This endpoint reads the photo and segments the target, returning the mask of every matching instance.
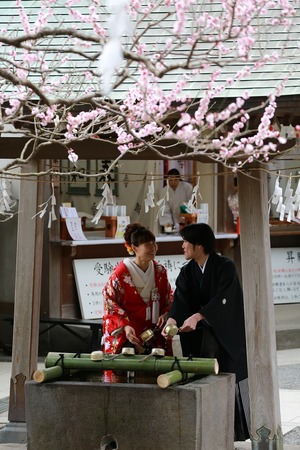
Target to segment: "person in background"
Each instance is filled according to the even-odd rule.
[[[173,301],[166,324],[176,324],[179,330],[183,356],[189,356],[209,358],[217,358],[219,365],[220,372],[234,373],[236,377],[235,416],[235,441],[242,441],[249,438],[250,422],[248,381],[243,294],[234,263],[230,259],[215,252],[215,236],[211,228],[205,223],[189,224],[180,231],[183,241],[183,248],[185,259],[190,261],[183,266],[177,278]],[[164,326],[162,335],[167,338]]]
[[[191,184],[180,179],[180,174],[178,170],[174,168],[168,171],[167,177],[167,181],[169,185],[169,200],[165,204],[165,209],[163,214],[159,213],[159,221],[160,225],[167,229],[179,228],[178,223],[179,222],[180,206],[187,202],[191,199],[192,193],[193,188]],[[161,199],[165,196],[168,188],[168,186],[165,186],[162,191]]]
[[[126,258],[117,265],[103,289],[104,308],[103,329],[104,352],[111,353],[120,353],[123,347],[135,347],[139,350],[143,343],[140,337],[141,333],[148,329],[157,330],[154,334],[152,347],[166,348],[166,342],[161,333],[173,296],[165,267],[155,261],[157,246],[155,236],[150,230],[138,223],[134,223],[127,226],[124,233],[125,246],[128,252],[134,258]]]

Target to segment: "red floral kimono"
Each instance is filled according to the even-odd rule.
[[[134,328],[138,338],[142,332],[149,328],[153,329],[155,325],[148,313],[149,307],[151,311],[154,302],[158,302],[159,308],[159,316],[167,312],[173,299],[171,287],[167,277],[167,272],[165,267],[153,260],[154,268],[155,294],[151,296],[150,300],[147,304],[138,292],[128,269],[122,260],[113,271],[103,290],[104,307],[103,330],[104,352],[111,353],[120,353],[122,348],[126,342],[126,336],[123,327],[129,325]],[[165,341],[160,332],[156,332],[153,340],[156,341],[154,346],[163,348]]]

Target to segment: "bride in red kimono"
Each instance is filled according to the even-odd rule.
[[[104,308],[103,327],[103,350],[107,353],[120,353],[123,347],[133,346],[140,350],[143,342],[140,336],[145,330],[150,329],[154,330],[154,336],[151,341],[151,347],[166,348],[166,344],[159,330],[163,329],[172,298],[172,291],[165,267],[154,260],[157,252],[157,246],[154,234],[145,227],[137,223],[127,225],[124,234],[125,245],[127,252],[135,258],[126,258],[117,265],[103,289]],[[170,350],[165,353],[170,354]]]

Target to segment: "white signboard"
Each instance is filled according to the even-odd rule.
[[[296,303],[300,302],[300,247],[289,247],[287,248],[272,248],[271,250],[272,270],[273,290],[274,304],[292,303]]]
[[[103,302],[102,291],[105,284],[108,280],[113,268],[124,258],[120,257],[121,258],[105,258],[83,259],[78,259],[73,261],[74,273],[80,305],[81,313],[83,319],[97,319],[103,317]],[[173,288],[175,287],[175,281],[185,260],[184,255],[166,255],[162,256],[157,256],[155,259],[167,268],[169,281]]]

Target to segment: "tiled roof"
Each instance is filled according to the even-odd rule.
[[[269,54],[276,52],[283,53],[277,62],[270,63],[247,76],[240,81],[233,84],[220,94],[221,97],[235,97],[239,95],[245,90],[249,90],[252,97],[266,96],[274,90],[280,81],[285,77],[289,77],[283,92],[284,95],[300,95],[300,6],[298,7],[293,26],[288,32],[283,26],[273,27],[267,30],[262,29],[259,43],[253,53],[253,58],[259,51],[259,46],[267,49]],[[91,86],[85,75],[86,69],[97,68],[97,60],[90,62],[79,54],[73,56],[64,63],[61,48],[67,45],[60,36],[50,40],[44,39],[39,42],[41,52],[48,46],[53,47],[52,57],[57,66],[56,76],[57,80],[62,74],[69,73],[74,77],[72,90],[66,94],[72,96],[76,90],[76,86],[83,86],[98,90],[98,85]],[[150,26],[150,19],[163,19],[155,26],[151,26],[143,38],[152,54],[161,43],[165,43],[173,24],[169,17],[164,18],[164,10],[162,6],[148,20],[143,22],[143,30],[146,22]],[[0,31],[6,29],[10,31],[12,35],[19,35],[24,33],[23,28],[19,21],[18,9],[15,1],[2,1],[0,3]],[[77,22],[69,15],[67,9],[62,6],[66,1],[59,0],[52,6],[55,13],[48,26],[74,27],[89,34],[93,33],[83,21],[78,19]],[[212,69],[208,68],[202,71],[198,77],[189,87],[188,95],[192,97],[201,97],[201,90],[206,88],[207,83],[210,79]],[[32,24],[38,18],[38,14],[42,12],[40,1],[22,0],[24,6]],[[240,62],[232,62],[223,68],[219,79],[220,83],[235,75],[243,66]],[[167,92],[176,81],[182,79],[182,72],[178,71],[165,76],[161,81],[161,87]],[[197,9],[204,11],[209,11],[213,8],[215,13],[221,11],[221,1],[197,1]],[[129,79],[114,91],[114,97],[121,98],[132,83]],[[88,13],[89,0],[82,0],[74,7],[84,15]],[[85,51],[96,56],[101,50],[100,44],[92,43],[90,48]],[[100,25],[106,27],[107,14],[103,13],[100,16]],[[202,43],[198,50],[199,58],[209,44]],[[124,37],[124,47],[128,49],[131,43],[129,38]],[[1,53],[5,55],[6,49],[3,45],[0,49],[0,64],[4,65],[1,61]],[[186,27],[186,33],[191,33],[192,22]],[[181,53],[174,56],[173,62],[181,58]],[[186,54],[188,50],[183,48],[182,53]],[[221,62],[226,61],[224,56]],[[9,61],[11,57],[7,55]]]

